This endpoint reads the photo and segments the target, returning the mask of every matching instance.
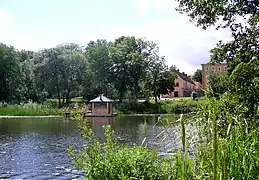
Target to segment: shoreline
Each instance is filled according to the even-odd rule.
[[[56,115],[42,116],[11,116],[7,115],[5,116],[0,116],[0,119],[13,119],[18,118],[16,119],[21,118],[60,118],[65,116]]]
[[[43,115],[36,116],[38,115],[30,116],[17,116],[7,115],[3,115],[5,116],[0,116],[0,119],[10,119],[27,118],[60,118],[64,117],[65,119],[65,116],[58,115],[54,115],[42,116]],[[136,117],[147,116],[152,116],[156,117],[155,116],[159,117],[160,116],[162,117],[176,115],[181,115],[179,114],[148,114],[144,113],[146,114],[123,114],[115,116],[111,116],[114,117],[121,117],[119,116],[127,117],[138,116]],[[183,115],[187,115],[189,114],[185,114]],[[104,116],[102,117],[106,117],[108,116]],[[94,117],[96,116],[91,116]],[[98,117],[97,115],[96,117]]]

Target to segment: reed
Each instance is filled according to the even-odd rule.
[[[57,115],[63,115],[63,113],[61,109],[53,108],[47,105],[40,104],[34,103],[25,103],[27,104],[13,105],[0,105],[0,115],[3,116],[40,116]]]

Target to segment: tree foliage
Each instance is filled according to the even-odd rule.
[[[18,102],[30,100],[35,101],[43,101],[47,98],[57,98],[59,106],[69,103],[72,97],[81,96],[88,100],[100,94],[104,94],[112,98],[121,100],[124,99],[131,99],[135,101],[140,97],[143,97],[146,93],[153,94],[157,97],[161,94],[167,93],[167,89],[172,89],[172,84],[173,80],[171,74],[165,64],[165,58],[157,56],[158,50],[158,45],[145,39],[137,38],[133,36],[129,37],[122,36],[118,38],[113,42],[109,42],[103,39],[99,39],[95,41],[90,41],[85,48],[73,43],[61,44],[55,47],[41,50],[35,52],[24,50],[19,51],[11,47],[1,44],[0,49],[0,62],[1,66],[0,70],[1,80],[1,101],[9,102],[16,99]]]
[[[202,71],[199,69],[197,69],[192,77],[192,79],[196,81],[201,83],[202,85]]]
[[[255,61],[251,61],[248,63],[243,63],[243,62],[238,65],[233,72],[230,77],[231,79],[234,84],[233,85],[235,90],[238,94],[239,100],[244,103],[246,104],[249,109],[250,114],[255,114],[259,113],[258,111],[259,101],[259,60],[253,60]]]
[[[146,85],[146,89],[148,89],[151,91],[148,93],[152,93],[153,94],[155,98],[155,102],[159,101],[158,100],[157,98],[160,98],[160,94],[167,94],[170,92],[168,91],[173,91],[175,74],[171,71],[168,68],[165,64],[165,59],[164,57],[160,57],[156,54],[155,54],[150,57],[150,58],[148,66],[148,74],[149,78],[147,78]]]
[[[16,50],[12,46],[8,46],[4,44],[0,43],[0,101],[5,101],[18,100],[18,101],[22,100],[22,97],[21,92],[23,92],[22,79],[22,73],[19,61],[19,57]]]
[[[208,86],[212,89],[213,95],[214,96],[219,97],[221,93],[222,94],[226,92],[230,89],[231,85],[229,79],[230,79],[227,73],[225,72],[210,72],[212,73],[208,74]]]

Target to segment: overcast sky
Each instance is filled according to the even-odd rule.
[[[123,35],[132,35],[156,42],[160,48],[160,55],[165,55],[168,65],[175,65],[182,71],[192,75],[197,68],[201,68],[201,63],[205,63],[209,61],[209,50],[214,47],[219,40],[225,40],[229,39],[229,33],[226,31],[218,31],[211,29],[205,31],[190,23],[187,15],[182,15],[175,11],[176,3],[172,0],[0,0],[0,42],[12,45],[19,49],[39,50],[45,48],[53,47],[59,44],[67,42],[73,42],[85,45],[91,40],[103,38],[112,41],[116,38]]]

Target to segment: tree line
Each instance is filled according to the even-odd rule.
[[[5,102],[20,102],[30,100],[37,102],[41,102],[49,98],[58,98],[59,106],[63,103],[69,103],[72,97],[81,96],[88,100],[100,94],[104,94],[120,101],[127,98],[135,100],[139,97],[145,97],[154,96],[156,101],[160,94],[168,93],[173,87],[174,75],[165,63],[165,58],[158,55],[159,52],[158,45],[148,40],[134,37],[127,37],[123,36],[118,38],[113,43],[103,39],[99,39],[95,41],[90,41],[86,46],[82,46],[72,43],[57,45],[57,47],[40,50],[36,52],[24,50],[18,50],[11,46],[0,43],[0,101]]]

